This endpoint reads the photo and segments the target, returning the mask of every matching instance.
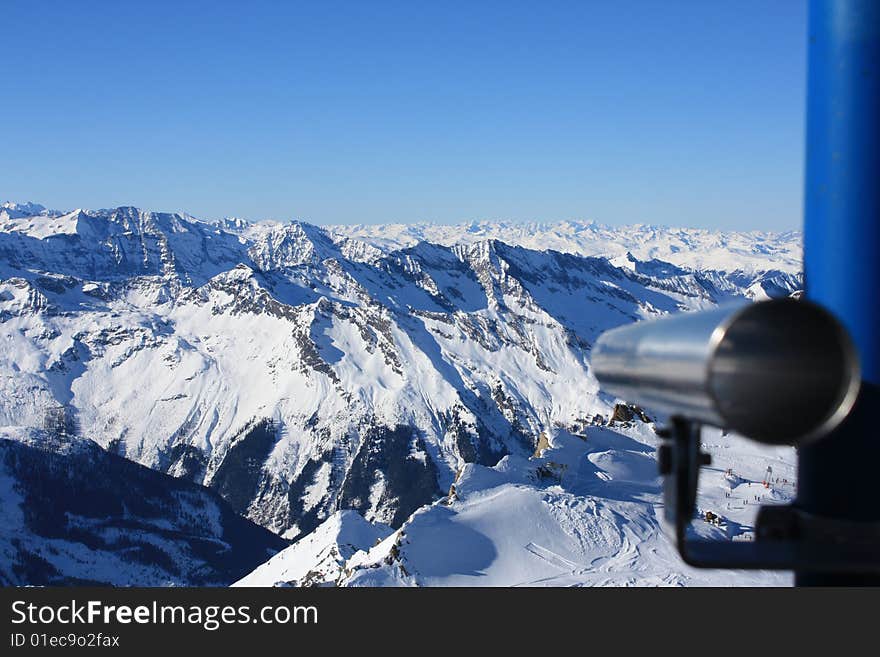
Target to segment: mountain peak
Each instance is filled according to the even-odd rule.
[[[346,561],[359,551],[366,552],[378,542],[392,534],[393,528],[380,523],[371,523],[355,510],[340,510],[335,512],[312,532],[276,555],[244,578],[236,582],[233,586],[310,586],[334,583],[339,577]]]
[[[0,205],[0,211],[6,211],[10,216],[15,215],[19,217],[28,216],[34,216],[51,212],[45,206],[30,202],[19,203],[15,202],[5,202]]]

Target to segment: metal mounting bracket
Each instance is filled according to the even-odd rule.
[[[749,542],[721,541],[694,538],[687,533],[695,517],[700,467],[711,463],[711,457],[700,450],[700,425],[680,417],[673,417],[669,427],[658,432],[665,440],[658,450],[658,465],[664,480],[663,488],[666,519],[674,529],[674,536],[678,550],[684,561],[692,566],[704,568],[770,569],[794,570],[806,568],[819,572],[880,572],[880,523],[844,521],[811,515],[792,505],[760,506],[755,528],[755,540]]]

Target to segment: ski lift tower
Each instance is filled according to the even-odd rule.
[[[880,505],[877,500],[876,467],[880,460],[880,440],[874,416],[880,406],[880,181],[880,2],[874,0],[811,0],[809,7],[808,84],[804,240],[805,289],[807,298],[831,311],[846,326],[859,351],[862,376],[861,394],[850,417],[827,438],[799,449],[797,506],[807,513],[838,523],[854,522],[868,529],[880,522]],[[866,573],[836,574],[797,570],[796,585],[819,585],[880,584],[880,576]]]

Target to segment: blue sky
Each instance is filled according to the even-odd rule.
[[[201,217],[298,218],[316,223],[453,222],[476,219],[553,220],[580,218],[615,224],[634,222],[743,229],[786,229],[800,226],[805,78],[805,8],[800,0],[505,2],[156,2],[12,2],[0,4],[0,78],[4,95],[0,108],[0,198],[35,201],[61,209],[129,204],[156,210],[184,210]]]

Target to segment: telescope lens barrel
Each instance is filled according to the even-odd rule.
[[[791,299],[780,299],[745,305],[677,315],[657,320],[641,322],[605,332],[594,345],[591,358],[594,373],[606,392],[661,412],[729,429],[761,442],[775,444],[799,444],[827,434],[845,418],[856,399],[861,382],[857,352],[845,329],[830,313],[810,302]]]

